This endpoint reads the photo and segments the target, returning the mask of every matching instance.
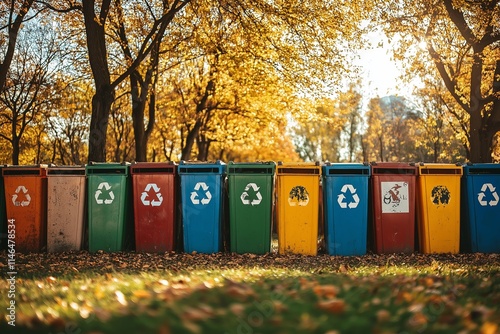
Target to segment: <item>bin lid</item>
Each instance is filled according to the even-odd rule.
[[[265,162],[242,163],[230,162],[228,164],[228,175],[239,174],[264,174],[273,175],[275,171],[276,164],[272,161],[267,161]]]
[[[189,174],[224,174],[226,171],[226,164],[223,162],[218,160],[215,162],[211,162],[181,161],[178,167],[178,173],[182,175]]]
[[[14,176],[18,177],[27,176],[46,176],[48,164],[38,164],[36,165],[9,165],[5,166],[2,170],[2,176]]]
[[[418,167],[419,175],[463,175],[463,169],[461,165],[454,164],[448,163],[449,164],[433,163],[421,163]]]
[[[417,168],[414,163],[402,162],[371,162],[371,169],[372,175],[385,175],[390,174],[399,175],[403,174],[410,175],[417,175]]]
[[[85,175],[85,165],[75,165],[65,166],[49,165],[47,171],[47,176],[70,176],[81,175]]]
[[[293,163],[283,162],[279,161],[277,168],[277,175],[288,175],[292,174],[297,175],[321,175],[321,167],[319,162],[307,162]]]
[[[322,173],[324,177],[328,177],[336,175],[336,176],[341,175],[360,175],[369,176],[371,171],[369,164],[357,163],[332,163],[326,162],[322,167]]]
[[[464,176],[465,175],[478,175],[483,174],[485,175],[500,174],[500,164],[498,163],[474,163],[472,164],[467,164],[463,165]]]
[[[129,171],[130,163],[128,162],[117,163],[109,162],[90,162],[86,167],[86,175],[99,174],[110,175],[114,174],[123,175],[128,175]]]
[[[141,174],[177,174],[177,164],[174,162],[135,162],[130,166],[130,171],[132,175]]]

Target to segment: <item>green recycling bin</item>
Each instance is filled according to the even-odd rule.
[[[129,178],[129,163],[97,163],[91,162],[86,167],[86,175],[88,179],[88,216],[89,238],[89,251],[94,252],[101,250],[111,252],[124,250],[132,247],[133,237],[132,213],[131,192],[131,186]]]
[[[275,162],[249,163],[239,163],[229,162],[228,169],[229,207],[230,237],[230,252],[264,254],[270,252],[271,248],[271,236],[273,205],[273,197],[275,166]]]

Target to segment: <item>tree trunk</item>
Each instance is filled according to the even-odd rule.
[[[182,148],[181,160],[190,160],[191,156],[192,149],[194,145],[196,139],[198,135],[202,125],[202,121],[201,119],[197,119],[193,127],[188,133],[183,150]]]
[[[98,90],[92,99],[92,112],[90,125],[89,144],[89,150],[88,161],[101,162],[106,162],[106,136],[111,106],[114,100],[114,93],[109,85]]]
[[[98,17],[95,16],[94,0],[87,1],[82,1],[82,5],[86,30],[87,44],[89,61],[94,79],[96,92],[92,99],[92,112],[89,132],[89,148],[88,161],[102,162],[106,161],[106,136],[111,106],[114,100],[114,89],[111,85],[111,81],[107,59],[107,55],[105,27],[106,16],[109,11],[110,0],[102,2],[101,15]]]
[[[155,112],[156,104],[155,85],[151,83],[152,77],[149,72],[146,76],[146,79],[140,84],[135,76],[140,74],[136,73],[131,76],[132,98],[132,114],[134,134],[135,144],[135,160],[143,162],[147,160],[147,148],[149,139],[154,127],[155,121]],[[144,125],[146,105],[148,109],[148,122],[145,130],[145,123]],[[151,92],[148,97],[149,88],[151,87]]]
[[[493,102],[490,114],[487,118],[488,123],[486,125],[486,141],[491,144],[488,145],[489,149],[489,156],[492,162],[492,151],[499,152],[497,145],[500,145],[495,141],[495,137],[500,131],[500,98],[498,95],[500,92],[500,60],[496,60],[496,66],[493,81],[493,95],[497,96]]]
[[[12,141],[12,149],[13,147],[12,156],[12,164],[15,165],[19,165],[20,146],[20,141],[18,137],[14,137]]]
[[[483,119],[482,113],[484,106],[481,91],[481,83],[483,62],[481,53],[474,53],[474,60],[471,71],[471,77],[470,108],[469,112],[470,116],[470,138],[471,162],[491,162],[491,158],[490,147],[491,142],[487,142],[486,129],[487,123],[486,125]]]

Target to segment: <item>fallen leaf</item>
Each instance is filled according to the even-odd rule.
[[[337,296],[339,290],[336,286],[332,285],[318,285],[313,288],[313,292],[319,297],[325,297],[329,299],[333,298]]]
[[[420,331],[424,330],[427,324],[428,319],[427,318],[422,312],[419,312],[415,313],[409,318],[408,323],[410,327],[418,331]]]
[[[383,323],[381,322],[386,322],[390,320],[390,316],[391,316],[390,312],[384,309],[377,311],[376,315],[377,317],[378,322]]]
[[[117,290],[115,293],[117,300],[121,305],[125,306],[129,305],[128,304],[124,295],[121,291]]]
[[[317,305],[319,308],[333,314],[340,314],[344,312],[346,307],[346,305],[344,301],[343,300],[334,298],[329,300],[323,301],[318,302]]]
[[[498,327],[498,325],[494,323],[490,322],[486,322],[481,326],[480,331],[480,333],[483,334],[493,334],[497,333]]]
[[[237,316],[242,315],[245,309],[245,306],[242,304],[238,303],[234,303],[230,305],[229,308],[232,314],[233,314]]]
[[[137,290],[133,292],[133,295],[138,298],[142,299],[149,298],[151,297],[151,293],[149,291],[143,290]]]

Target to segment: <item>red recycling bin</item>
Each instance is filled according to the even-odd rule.
[[[162,252],[174,250],[175,245],[176,215],[175,207],[176,199],[176,194],[175,190],[176,186],[177,165],[171,162],[163,163],[145,163],[136,163],[131,166],[131,170],[133,189],[135,240],[136,251],[143,252]]]
[[[415,230],[416,176],[417,170],[414,164],[404,163],[377,162],[372,164],[373,223],[375,252],[379,254],[396,253],[410,253],[414,251],[415,239]]]

